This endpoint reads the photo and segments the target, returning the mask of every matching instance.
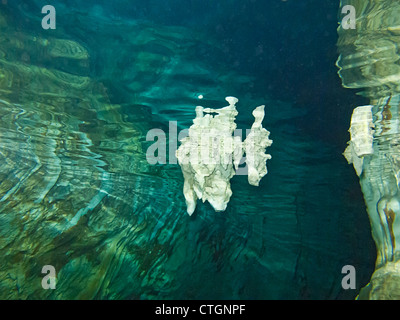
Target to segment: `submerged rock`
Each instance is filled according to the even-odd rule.
[[[369,98],[371,106],[356,108],[351,121],[351,142],[345,153],[348,162],[352,162],[359,177],[370,220],[373,238],[376,244],[377,256],[374,273],[368,286],[360,291],[360,298],[377,299],[395,298],[400,296],[400,275],[398,266],[400,259],[400,226],[399,222],[400,216],[399,180],[400,174],[400,150],[399,146],[400,136],[399,118],[400,110],[400,56],[399,51],[400,39],[398,31],[400,23],[400,4],[396,1],[376,1],[372,0],[364,1],[341,1],[342,5],[353,5],[357,13],[356,26],[355,30],[346,30],[340,27],[338,44],[340,55],[337,63],[343,86],[362,90],[361,94]]]
[[[264,117],[264,106],[257,107],[253,112],[255,119],[247,139],[242,144],[240,136],[232,136],[236,128],[235,118],[238,113],[235,106],[239,99],[232,97],[226,97],[230,105],[220,109],[204,108],[200,106],[196,108],[196,117],[193,121],[193,125],[189,129],[189,136],[183,139],[176,155],[184,176],[184,194],[186,201],[188,214],[192,215],[196,207],[197,200],[208,201],[216,211],[224,211],[232,195],[230,184],[230,179],[234,176],[244,152],[246,153],[246,162],[248,166],[248,180],[251,185],[258,186],[260,180],[267,173],[266,160],[271,159],[270,155],[264,153],[266,148],[272,144],[272,140],[268,140],[269,132],[260,125]]]

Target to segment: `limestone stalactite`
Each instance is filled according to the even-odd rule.
[[[258,186],[262,177],[267,174],[266,159],[272,159],[270,155],[263,152],[273,143],[269,138],[269,133],[261,124],[264,117],[264,106],[257,107],[253,112],[255,120],[248,136],[242,144],[240,136],[232,136],[236,127],[235,118],[238,113],[235,106],[238,101],[236,97],[226,97],[229,106],[219,109],[204,108],[199,105],[196,109],[196,116],[189,130],[189,136],[183,139],[176,155],[184,176],[184,193],[188,214],[192,215],[196,207],[197,200],[208,201],[216,211],[224,211],[232,195],[230,184],[230,179],[234,176],[244,152],[246,153],[246,163],[248,167],[248,180],[251,185]]]

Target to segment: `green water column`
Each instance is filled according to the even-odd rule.
[[[377,249],[377,258],[374,272],[368,285],[362,289],[358,297],[360,299],[400,299],[400,197],[399,186],[400,164],[400,130],[399,126],[400,90],[400,2],[392,0],[341,0],[341,9],[346,5],[352,5],[356,10],[356,29],[346,29],[341,25],[338,29],[339,38],[338,45],[340,55],[337,63],[343,86],[347,88],[362,89],[360,94],[369,98],[372,109],[372,120],[374,128],[372,148],[373,152],[362,157],[362,170],[359,174],[361,187],[365,200],[371,225],[372,233]]]

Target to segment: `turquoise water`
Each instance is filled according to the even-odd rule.
[[[370,278],[376,256],[367,215],[357,176],[342,155],[349,137],[347,132],[353,107],[366,103],[353,92],[342,88],[336,69],[338,5],[336,1],[229,1],[217,3],[213,1],[53,1],[57,16],[56,30],[44,30],[41,26],[43,1],[3,1],[0,5],[0,255],[0,299],[353,299]],[[251,111],[260,104],[266,104],[266,115],[263,124],[271,133],[273,144],[269,149],[268,173],[257,187],[249,186],[246,176],[236,176],[231,180],[233,195],[225,212],[215,212],[208,203],[198,205],[193,217],[188,216],[182,191],[183,177],[178,164],[149,165],[145,152],[152,143],[145,140],[148,130],[159,128],[168,133],[169,121],[176,121],[180,130],[191,126],[196,105],[219,108],[226,105],[225,96],[239,97],[237,122],[239,128],[251,128]],[[357,290],[344,290],[341,285],[343,265],[354,265],[357,271]],[[41,285],[43,265],[53,265],[57,273],[56,290],[44,290]]]

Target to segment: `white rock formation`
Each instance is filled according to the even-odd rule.
[[[266,160],[271,159],[271,155],[265,153],[267,147],[271,146],[272,142],[269,138],[269,133],[266,129],[262,127],[262,121],[264,117],[264,105],[263,105],[256,108],[252,113],[255,118],[255,120],[252,126],[250,133],[247,137],[243,143],[244,152],[246,153],[246,162],[248,166],[248,181],[250,185],[258,186],[261,178],[267,174]]]
[[[232,194],[229,180],[234,176],[245,150],[247,157],[246,163],[249,169],[249,183],[257,186],[260,180],[267,172],[265,161],[272,156],[264,154],[266,147],[271,145],[272,141],[268,139],[269,132],[262,127],[261,123],[264,116],[264,106],[257,107],[253,113],[255,120],[248,138],[242,143],[241,138],[232,134],[236,128],[235,118],[238,113],[235,106],[239,99],[232,97],[226,97],[229,106],[219,109],[204,108],[200,106],[196,107],[196,117],[193,121],[193,125],[189,129],[189,136],[181,140],[181,145],[177,151],[176,155],[184,176],[184,194],[187,206],[187,211],[189,215],[193,214],[198,199],[209,202],[216,211],[224,211],[226,208]]]
[[[355,108],[352,115],[350,129],[349,129],[351,140],[347,143],[349,144],[344,153],[345,157],[350,165],[352,163],[358,176],[362,173],[363,159],[366,155],[370,155],[373,154],[373,136],[374,132],[373,127],[374,127],[372,115],[372,106],[368,105]]]

